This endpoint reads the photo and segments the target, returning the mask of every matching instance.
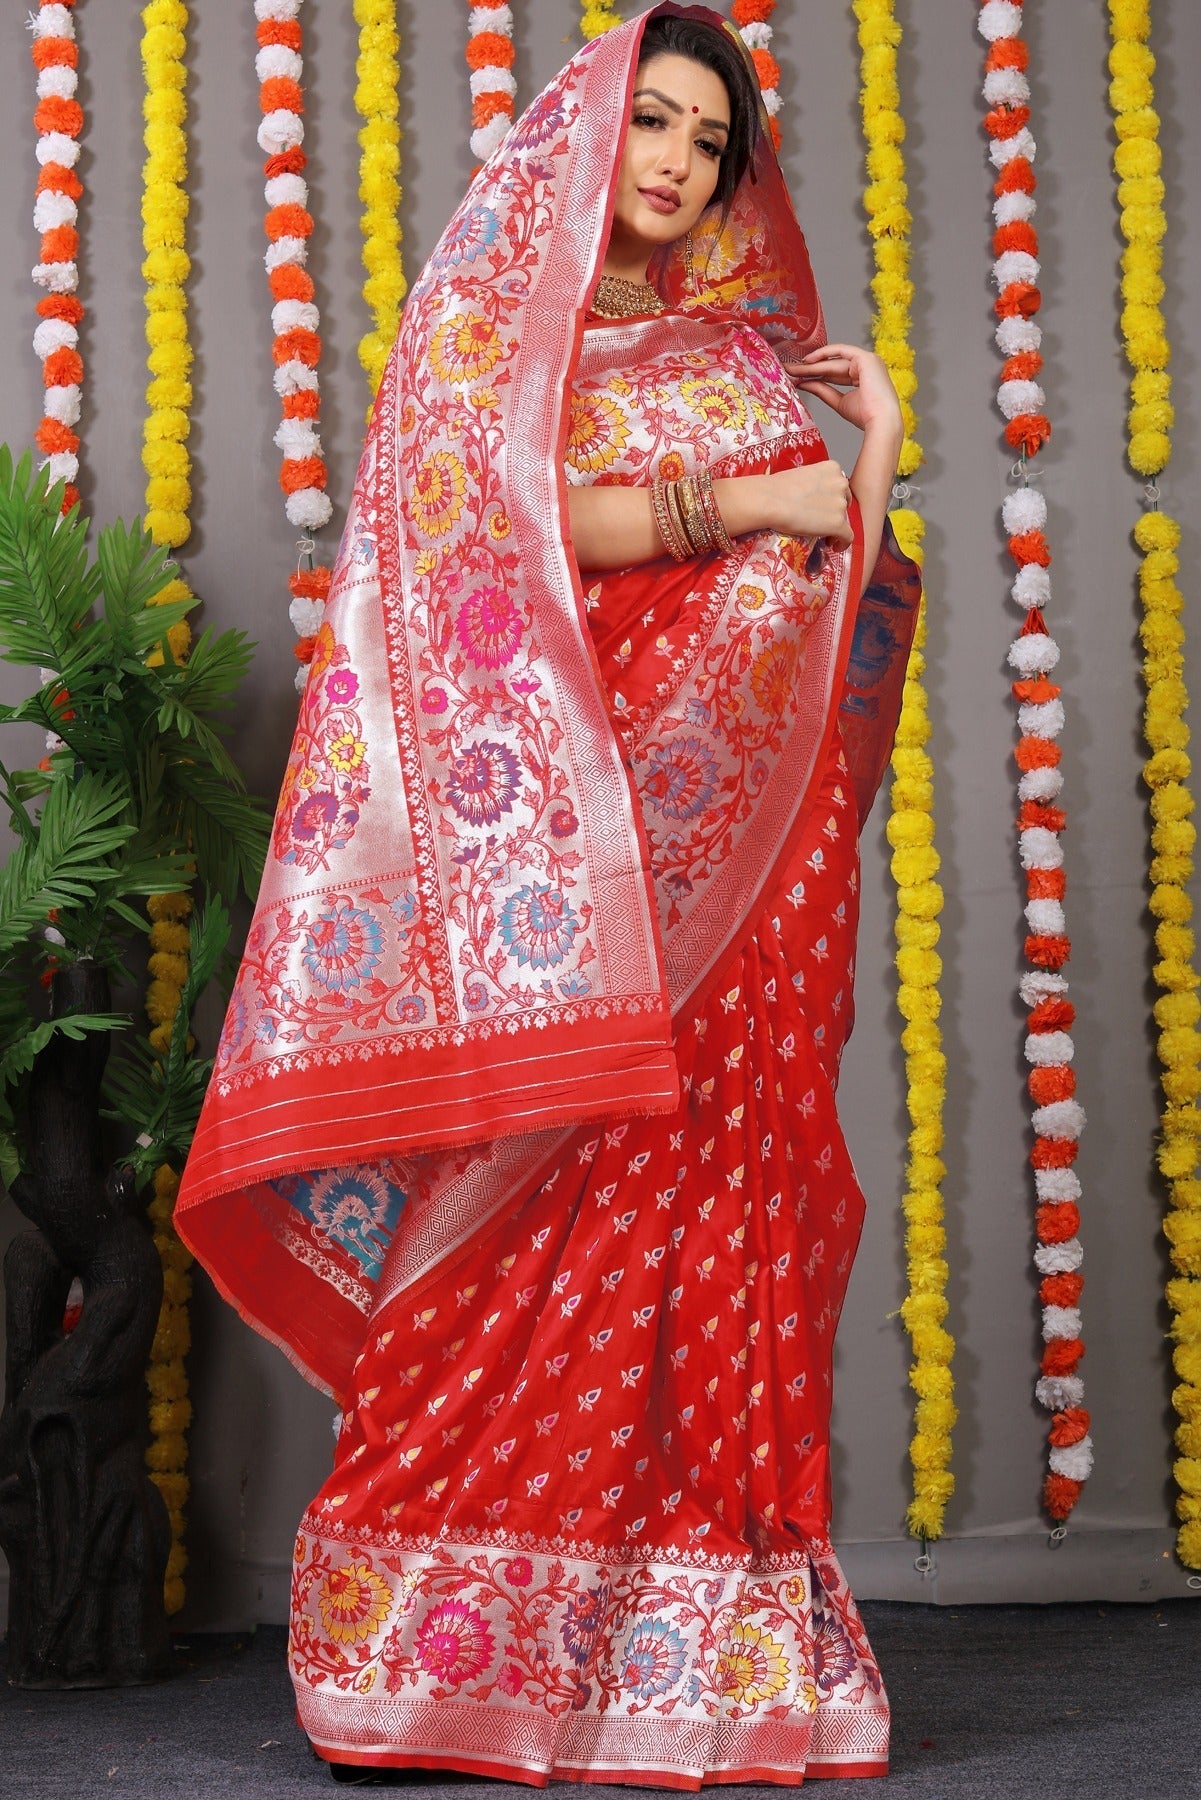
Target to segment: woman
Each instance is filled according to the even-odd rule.
[[[297,1542],[290,1656],[302,1725],[333,1765],[437,1765],[543,1783],[551,1776],[670,1785],[884,1772],[888,1706],[828,1538],[830,1346],[863,1211],[832,1097],[850,1019],[858,828],[886,759],[916,600],[915,571],[885,552],[870,585],[899,441],[898,405],[875,358],[823,340],[819,303],[741,49],[706,9],[665,5],[605,36],[567,65],[480,173],[413,291],[377,405],[277,817],[275,843],[181,1201],[181,1229],[230,1297],[345,1408],[334,1472],[303,1518]],[[784,368],[865,431],[849,485],[826,451]]]

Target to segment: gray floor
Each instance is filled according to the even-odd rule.
[[[814,1787],[815,1799],[949,1800],[953,1797],[1090,1796],[1092,1800],[1201,1798],[1201,1604],[1174,1600],[1154,1606],[935,1607],[867,1602],[862,1609],[890,1691],[894,1721],[893,1773],[884,1783],[824,1782]],[[176,1679],[155,1687],[62,1694],[21,1692],[0,1685],[0,1794],[6,1796],[172,1796],[172,1800],[346,1793],[312,1757],[294,1721],[281,1630],[265,1629],[248,1638],[198,1636],[178,1643]],[[464,1783],[417,1774],[403,1783],[410,1800],[426,1800],[443,1789],[514,1800],[525,1790],[493,1781]],[[730,1800],[757,1790],[725,1788]]]

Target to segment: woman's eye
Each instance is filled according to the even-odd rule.
[[[662,127],[664,123],[662,116],[649,113],[639,113],[634,116],[633,122],[643,127]]]
[[[724,146],[709,140],[697,140],[698,147],[712,157],[720,159],[723,153]]]

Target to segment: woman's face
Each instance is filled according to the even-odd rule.
[[[680,239],[697,221],[715,194],[730,127],[730,102],[720,75],[687,57],[663,54],[641,64],[636,73],[629,125],[615,202],[608,263],[628,268],[638,261],[643,267],[655,249]]]

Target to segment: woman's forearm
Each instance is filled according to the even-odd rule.
[[[577,562],[581,571],[621,569],[662,557],[666,552],[654,517],[650,488],[588,485],[568,487],[568,498],[571,533]],[[715,480],[713,494],[730,537],[772,527],[775,521],[770,477],[753,475]]]
[[[885,520],[891,497],[902,438],[897,431],[886,426],[866,431],[850,480],[851,488],[860,507],[864,534],[863,585],[867,585],[879,554]]]

